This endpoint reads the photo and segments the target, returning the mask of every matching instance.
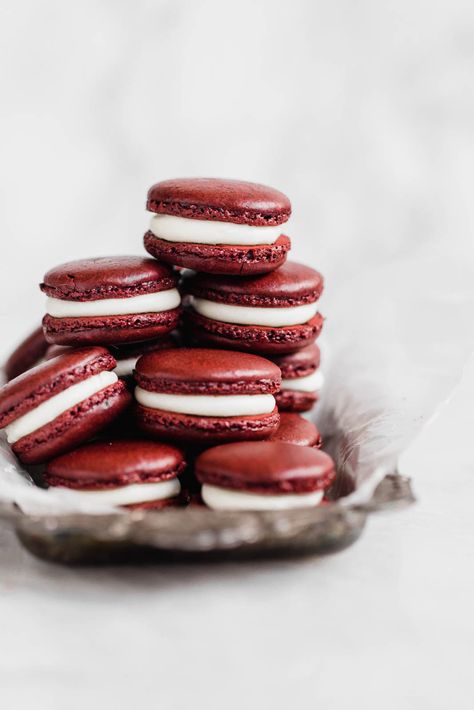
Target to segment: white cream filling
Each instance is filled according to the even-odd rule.
[[[150,226],[150,231],[158,238],[173,242],[193,243],[223,245],[246,245],[273,244],[282,233],[282,225],[274,226],[255,226],[228,222],[192,219],[163,214],[154,214],[151,219]]]
[[[118,377],[126,377],[132,375],[134,369],[138,359],[138,355],[133,357],[125,358],[117,360],[117,364],[114,370]]]
[[[317,370],[309,375],[292,379],[283,379],[281,385],[281,390],[288,390],[306,392],[315,392],[320,390],[324,383],[324,376],[320,370]]]
[[[177,496],[180,492],[181,488],[179,480],[175,478],[169,480],[151,483],[133,484],[128,485],[106,490],[77,490],[61,487],[54,487],[54,490],[64,490],[73,491],[75,496],[79,499],[96,501],[108,505],[117,506],[148,502],[158,500],[163,500]]]
[[[146,407],[184,414],[201,416],[218,417],[246,416],[266,414],[271,413],[275,407],[275,398],[269,394],[243,395],[198,395],[174,394],[151,392],[136,386],[135,397],[140,404]]]
[[[161,312],[173,309],[179,306],[181,301],[180,295],[177,289],[174,288],[154,293],[150,293],[126,298],[101,299],[92,301],[71,301],[49,297],[46,302],[46,311],[50,316],[59,318],[68,317],[88,317],[101,316],[124,315]]]
[[[193,297],[192,304],[196,312],[210,319],[233,324],[283,327],[304,324],[316,315],[318,308],[317,302],[291,307],[253,307],[233,305],[211,301],[203,298]]]
[[[35,408],[15,420],[5,428],[8,443],[12,444],[49,423],[71,408],[105,388],[119,381],[117,376],[114,372],[104,371],[71,386],[43,402]]]
[[[296,508],[312,507],[318,505],[324,496],[322,490],[309,493],[293,494],[259,494],[227,489],[208,484],[203,484],[201,494],[203,500],[209,508],[216,510],[238,510],[247,511],[282,510]]]

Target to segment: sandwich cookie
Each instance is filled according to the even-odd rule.
[[[48,348],[48,343],[45,338],[42,327],[40,326],[28,335],[9,356],[4,366],[5,377],[7,381],[13,379],[37,364],[43,359]]]
[[[275,363],[279,366],[282,374],[282,383],[280,392],[276,396],[279,411],[302,412],[309,411],[318,399],[321,388],[324,382],[324,377],[319,369],[320,361],[320,350],[316,344],[312,344],[294,353],[272,358]]]
[[[322,501],[325,489],[335,477],[335,468],[331,457],[317,449],[280,442],[260,441],[262,442],[242,442],[218,446],[207,450],[198,457],[195,468],[196,476],[202,484],[201,496],[207,506],[216,510],[279,510],[317,506]]]
[[[215,274],[255,274],[266,273],[282,265],[291,246],[289,238],[282,234],[283,225],[289,218],[291,211],[290,201],[283,193],[264,185],[234,180],[199,178],[169,180],[153,185],[148,192],[147,209],[153,213],[149,230],[144,236],[145,249],[159,260],[179,266]]]
[[[244,353],[196,348],[182,348],[145,354],[138,360],[134,375],[137,385],[135,392],[137,422],[142,431],[157,438],[170,438],[182,442],[207,445],[217,442],[250,439],[263,439],[271,435],[278,427],[279,418],[274,395],[279,389],[281,377],[279,369],[275,364],[261,357]]]
[[[294,352],[312,343],[321,331],[324,319],[318,311],[318,299],[323,289],[323,278],[320,273],[306,266],[292,262],[288,262],[278,270],[262,276],[240,278],[195,274],[184,279],[183,287],[190,296],[190,306],[187,315],[187,325],[191,334],[197,341],[216,346],[245,350],[272,355]]]
[[[13,451],[24,463],[31,464],[42,463],[82,443],[107,425],[124,411],[132,399],[124,384],[113,371],[116,361],[104,347],[91,347],[71,350],[24,373],[0,389],[0,428],[5,430],[7,440]]]
[[[280,424],[276,432],[269,437],[269,441],[279,441],[296,445],[318,448],[322,447],[322,438],[320,433],[316,426],[310,421],[296,413],[290,412],[280,412]]]
[[[166,335],[176,327],[180,314],[180,295],[177,289],[178,275],[169,267],[149,258],[124,256],[96,258],[71,262],[58,266],[47,273],[40,288],[48,296],[43,326],[47,342],[65,345],[73,345],[94,343],[113,344],[146,340]]]
[[[118,440],[107,442],[96,442],[85,445],[49,462],[44,473],[44,479],[50,487],[71,489],[77,493],[78,499],[96,501],[107,505],[123,507],[131,509],[157,509],[181,504],[180,492],[181,486],[178,477],[185,468],[184,457],[180,450],[168,444],[150,441],[132,440]]]

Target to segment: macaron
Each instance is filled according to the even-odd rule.
[[[186,321],[190,334],[199,342],[219,347],[250,351],[270,355],[278,355],[296,351],[312,343],[321,331],[324,319],[318,311],[318,299],[323,289],[323,278],[320,273],[309,267],[293,262],[288,262],[279,269],[263,276],[245,277],[214,276],[200,273],[189,276],[183,280],[183,287],[190,298]]]
[[[4,373],[7,381],[13,379],[37,364],[42,360],[48,348],[48,343],[44,335],[42,325],[30,333],[15,349],[8,358],[4,366]]]
[[[296,413],[290,412],[280,412],[280,423],[276,432],[269,437],[269,441],[279,441],[296,445],[309,447],[320,448],[322,444],[322,438],[320,433],[316,426],[310,421]]]
[[[218,446],[207,450],[196,459],[195,473],[202,485],[201,496],[207,506],[216,510],[278,510],[316,506],[323,500],[324,491],[335,477],[335,467],[331,457],[317,449],[275,441],[263,441],[259,442],[242,442]]]
[[[282,375],[281,391],[276,394],[279,411],[302,412],[309,411],[317,400],[324,381],[322,373],[319,369],[320,361],[320,350],[316,344],[312,344],[294,353],[271,358],[280,368]]]
[[[106,505],[130,508],[155,509],[179,505],[181,486],[178,477],[183,471],[186,465],[182,452],[176,447],[160,442],[136,440],[116,440],[112,441],[99,441],[87,444],[52,460],[47,464],[43,478],[50,487],[71,489],[77,493],[78,500],[99,502]]]
[[[115,344],[146,340],[166,335],[176,327],[180,314],[180,295],[177,287],[178,275],[168,266],[149,258],[130,256],[119,256],[88,259],[66,263],[49,270],[39,288],[48,296],[43,326],[47,342],[65,345],[100,344]]]
[[[148,193],[147,210],[153,213],[149,229],[145,234],[144,243],[146,250],[159,260],[179,266],[215,274],[257,274],[266,273],[283,265],[291,245],[289,238],[282,233],[284,223],[289,219],[291,212],[291,203],[284,194],[273,188],[254,183],[226,179],[186,178],[163,181],[152,186]]]
[[[195,348],[180,348],[149,353],[144,355],[138,360],[134,374],[137,385],[135,392],[137,422],[142,431],[157,438],[170,438],[179,442],[206,445],[227,441],[264,439],[276,431],[279,423],[279,416],[274,397],[280,386],[281,376],[279,368],[267,359],[246,353]]]
[[[42,463],[84,442],[120,415],[130,403],[131,397],[124,384],[113,371],[117,362],[104,347],[90,347],[72,350],[29,370],[0,388],[0,428],[5,430],[7,440],[13,451],[24,463],[31,464]]]

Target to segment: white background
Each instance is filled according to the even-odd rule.
[[[146,191],[152,182],[179,175],[227,176],[266,182],[290,194],[294,210],[291,228],[296,257],[320,268],[327,277],[327,310],[338,288],[356,273],[374,270],[419,249],[468,254],[473,232],[474,9],[471,1],[241,1],[237,2],[85,0],[80,2],[12,0],[2,3],[0,21],[0,321],[4,353],[41,318],[43,302],[36,285],[47,269],[68,259],[113,253],[141,253]],[[473,698],[469,680],[473,652],[472,468],[426,472],[416,481],[421,503],[408,512],[376,518],[359,544],[329,559],[172,569],[68,570],[41,564],[22,551],[5,528],[0,539],[0,699],[7,708],[146,707],[312,707],[321,699],[325,708],[472,708]]]

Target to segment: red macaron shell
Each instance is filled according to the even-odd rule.
[[[280,412],[280,424],[278,430],[268,438],[271,441],[280,441],[296,445],[320,448],[322,444],[322,438],[320,433],[314,424],[298,414],[287,412]]]
[[[37,364],[45,355],[48,348],[48,343],[45,338],[42,327],[38,327],[20,343],[10,355],[7,360],[4,366],[5,376],[8,381],[13,379]]]
[[[161,264],[153,259],[137,256],[118,256],[86,259],[68,262],[60,265],[47,272],[40,287],[47,295],[59,299],[77,301],[89,301],[114,298],[124,298],[176,288],[177,276],[167,265]]]
[[[123,343],[136,342],[165,336],[174,330],[178,325],[182,308],[178,308],[155,313],[109,316],[73,318],[56,318],[45,314],[43,320],[43,326],[47,342],[63,345],[76,345],[100,343],[118,345]]]
[[[291,213],[291,205],[289,199],[281,192],[265,185],[237,180],[209,178],[183,178],[163,181],[152,186],[148,193],[147,210],[157,213],[173,215],[192,219],[213,220],[264,226],[278,225],[287,221]]]
[[[268,244],[247,246],[239,245],[216,245],[193,243],[173,242],[158,238],[149,230],[144,237],[144,244],[146,251],[156,258],[170,264],[208,273],[240,276],[245,275],[262,274],[279,268],[284,264],[291,246],[290,239],[285,235],[280,235],[274,243]]]
[[[123,439],[125,440],[99,441],[85,445],[49,462],[46,467],[44,479],[51,486],[60,486],[80,490],[105,490],[135,484],[159,482],[177,477],[185,468],[184,456],[178,448],[165,443],[143,440]]]
[[[319,394],[316,392],[305,392],[286,389],[282,389],[275,396],[279,410],[283,412],[309,412],[319,399]]]
[[[139,428],[148,435],[160,439],[167,438],[181,443],[197,445],[201,444],[210,445],[216,443],[247,440],[259,440],[268,438],[278,427],[280,419],[277,407],[269,414],[235,417],[211,417],[190,415],[149,408],[141,405],[136,405],[135,415]]]
[[[335,467],[331,457],[317,449],[276,441],[262,441],[258,442],[243,442],[218,446],[208,450],[198,456],[195,466],[195,472],[198,479],[202,484],[208,484],[228,489],[246,491],[261,494],[305,493],[324,489],[335,479]]]
[[[223,348],[254,352],[264,355],[272,356],[294,352],[314,342],[323,328],[324,318],[319,312],[310,320],[304,324],[284,327],[250,326],[221,322],[207,318],[190,309],[185,314],[185,324],[189,335],[197,342]]]
[[[183,288],[188,294],[220,303],[243,306],[268,307],[291,307],[315,302],[323,292],[324,282],[322,275],[317,271],[304,265],[288,260],[282,267],[265,275],[250,277],[215,276],[210,274],[200,273],[186,277],[183,281]]]
[[[222,395],[231,394],[272,394],[278,391],[281,383],[281,375],[278,366],[268,360],[257,355],[230,351],[200,348],[182,348],[175,350],[163,350],[145,354],[136,363],[135,378],[139,386],[150,391],[184,394]]]
[[[105,370],[113,370],[116,365],[115,359],[104,347],[95,347],[72,349],[57,357],[29,370],[0,388],[0,428],[5,427],[13,421],[36,407],[43,402],[74,384],[84,380]]]
[[[272,361],[280,368],[283,379],[293,379],[310,375],[320,366],[320,348],[314,343],[296,352],[280,356],[272,357]]]
[[[95,436],[123,413],[131,403],[132,399],[123,381],[119,381],[89,397],[57,417],[51,422],[20,439],[11,446],[13,451],[25,464],[39,464],[70,450]]]

